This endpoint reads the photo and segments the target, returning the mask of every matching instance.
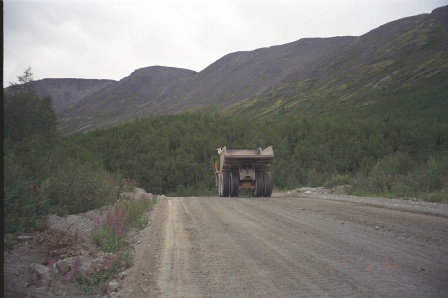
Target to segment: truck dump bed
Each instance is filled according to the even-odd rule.
[[[225,147],[218,149],[218,153],[220,156],[220,171],[235,171],[241,168],[252,168],[258,171],[265,171],[269,168],[274,157],[272,146],[270,146],[262,151],[261,148],[255,149],[234,149]]]

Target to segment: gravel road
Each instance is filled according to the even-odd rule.
[[[213,197],[167,198],[160,200],[154,212],[151,223],[141,234],[140,242],[135,251],[135,264],[129,271],[118,296],[129,297],[357,297],[448,297],[448,207],[443,204],[420,203],[402,200],[368,199],[345,196],[284,194],[266,198],[223,198]]]

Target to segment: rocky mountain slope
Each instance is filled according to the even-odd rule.
[[[350,115],[354,117],[364,117],[368,115],[401,115],[412,118],[417,114],[441,117],[448,109],[448,91],[445,83],[448,79],[448,5],[435,10],[430,14],[423,14],[398,20],[379,27],[359,37],[349,36],[326,38],[307,38],[286,44],[250,51],[229,53],[198,73],[189,70],[157,66],[139,69],[120,81],[97,86],[96,92],[85,93],[84,97],[73,100],[60,99],[74,94],[81,95],[81,90],[69,90],[65,93],[52,94],[61,119],[61,128],[66,134],[128,120],[133,118],[175,113],[187,110],[210,109],[216,110],[225,115],[240,115],[256,117],[272,117],[304,113],[315,115]]]
[[[172,93],[191,76],[197,72],[189,70],[176,68],[156,66],[153,66],[136,70],[129,76],[119,81],[104,88],[100,91],[96,93],[86,97],[73,105],[64,107],[61,111],[61,125],[64,131],[69,131],[84,130],[97,125],[106,125],[137,117],[142,109],[150,109]]]
[[[312,64],[312,70],[299,68],[289,73],[287,77],[278,84],[268,87],[261,92],[224,109],[224,113],[258,116],[277,114],[290,114],[296,112],[304,112],[314,114],[346,115],[351,114],[361,117],[384,114],[414,116],[425,112],[427,116],[441,116],[448,111],[448,92],[446,82],[448,78],[448,28],[447,23],[448,7],[442,7],[432,13],[403,19],[386,24],[359,37],[347,38],[338,48],[331,44],[331,52],[327,55],[321,55],[317,62]],[[301,39],[297,44],[304,43]]]

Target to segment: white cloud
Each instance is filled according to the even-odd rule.
[[[28,0],[24,1],[4,1],[4,86],[13,81],[30,65],[37,79],[52,77],[106,78],[118,80],[128,75],[135,69],[153,65],[160,65],[186,68],[199,71],[228,53],[287,43],[306,37],[327,37],[341,35],[360,35],[385,23],[403,17],[428,12],[447,3],[441,0],[378,0],[374,1],[364,0],[307,0],[303,1],[283,0],[242,0],[220,1],[197,0],[183,1],[166,0],[152,1],[84,1]]]

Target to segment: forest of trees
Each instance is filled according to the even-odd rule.
[[[220,116],[201,113],[184,114],[138,119],[131,123],[72,136],[68,139],[70,146],[97,156],[107,170],[137,180],[140,186],[153,192],[182,195],[203,195],[216,193],[214,183],[213,160],[218,157],[215,149],[224,146],[231,148],[253,148],[273,146],[275,158],[271,168],[276,190],[286,190],[304,186],[331,186],[335,184],[352,184],[355,194],[409,197],[419,197],[423,199],[442,200],[447,197],[448,147],[447,123],[437,119],[424,122],[383,119],[352,120],[340,118],[314,118],[302,116],[271,120],[225,118]]]
[[[13,92],[4,96],[4,213],[5,233],[39,228],[41,218],[49,213],[68,214],[85,211],[113,202],[117,197],[123,179],[134,179],[138,186],[152,193],[185,196],[216,195],[213,162],[218,157],[215,149],[225,146],[232,148],[253,148],[273,146],[275,155],[271,170],[273,176],[275,191],[283,191],[305,186],[333,186],[347,184],[352,186],[353,194],[393,197],[417,198],[431,201],[448,202],[448,120],[440,117],[409,120],[386,118],[369,118],[353,120],[342,117],[312,117],[299,115],[272,119],[250,119],[221,117],[216,113],[187,113],[138,119],[132,122],[68,136],[59,135],[57,128],[57,117],[51,106],[51,98],[40,98],[27,82],[32,80],[32,74],[26,72]]]

